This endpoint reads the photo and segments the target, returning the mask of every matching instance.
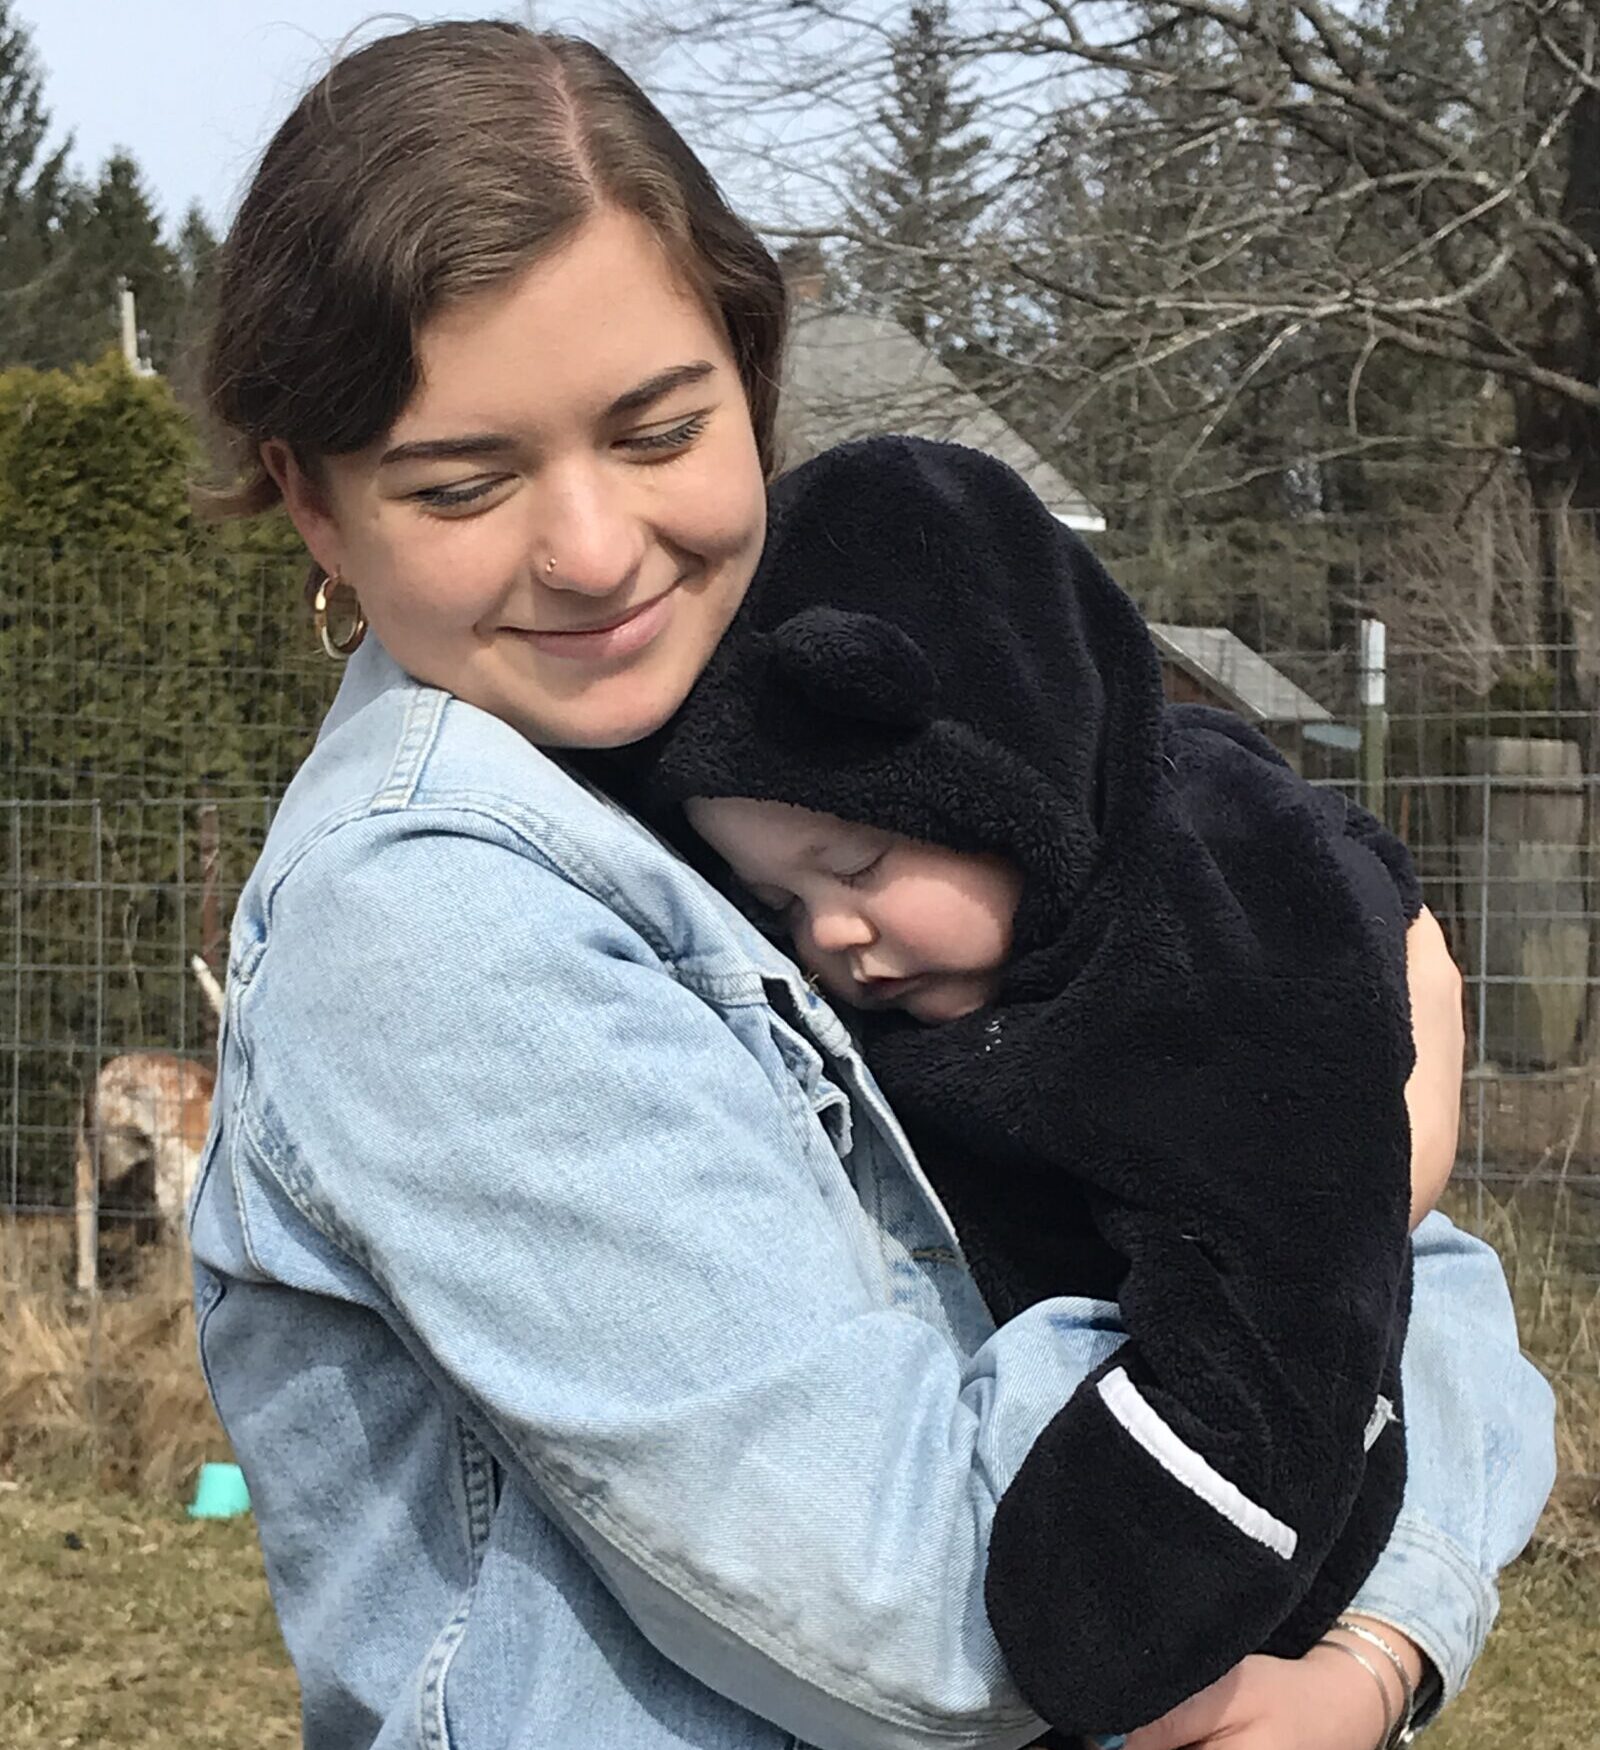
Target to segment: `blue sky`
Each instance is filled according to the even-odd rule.
[[[378,17],[393,28],[410,19],[523,14],[517,0],[480,0],[479,5],[429,5],[423,0],[386,14],[379,0],[14,0],[13,11],[29,29],[45,72],[45,96],[59,135],[72,131],[79,170],[91,175],[115,147],[128,147],[140,163],[164,216],[174,227],[191,201],[199,200],[215,224],[223,224],[251,167],[272,130],[347,33]],[[561,6],[552,1],[537,8],[540,24],[593,30],[605,21],[607,5],[591,0]]]

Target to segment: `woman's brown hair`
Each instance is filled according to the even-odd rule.
[[[638,86],[603,52],[583,40],[500,22],[447,22],[386,36],[343,58],[304,96],[267,148],[221,253],[205,381],[210,411],[235,438],[245,476],[238,491],[216,502],[223,513],[250,514],[269,508],[279,496],[257,453],[265,439],[281,439],[313,474],[321,457],[361,449],[392,426],[417,384],[416,336],[430,318],[455,301],[509,282],[606,205],[635,214],[655,229],[679,274],[723,322],[741,377],[763,466],[770,476],[787,299],[778,266],[755,234],[726,204],[706,169]]]

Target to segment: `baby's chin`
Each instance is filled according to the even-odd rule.
[[[997,981],[989,979],[963,978],[932,982],[927,986],[909,992],[904,1000],[895,1005],[923,1025],[938,1025],[960,1020],[984,1008],[994,998]]]
[[[998,974],[950,974],[929,976],[892,1001],[875,1000],[868,989],[818,970],[814,975],[832,999],[865,1012],[902,1012],[924,1026],[941,1025],[964,1018],[989,1005],[997,995],[1000,981]]]

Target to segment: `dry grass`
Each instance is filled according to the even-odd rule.
[[[1426,1750],[1510,1750],[1521,1745],[1537,1745],[1540,1750],[1600,1750],[1600,1630],[1600,1566],[1544,1552],[1516,1564],[1503,1578],[1501,1617],[1463,1695],[1418,1742]]]
[[[1553,1176],[1530,1178],[1507,1194],[1476,1186],[1454,1186],[1446,1204],[1453,1218],[1493,1243],[1504,1264],[1516,1308],[1521,1344],[1555,1388],[1558,1406],[1557,1443],[1561,1479],[1540,1526],[1539,1538],[1576,1558],[1600,1558],[1600,1276],[1595,1273],[1600,1240],[1600,1201]]]
[[[250,1520],[188,1523],[175,1508],[79,1491],[54,1491],[31,1483],[0,1488],[0,1741],[11,1750],[172,1750],[288,1749],[298,1742],[297,1690],[273,1622]],[[1428,1750],[1489,1750],[1535,1742],[1544,1750],[1596,1750],[1600,1745],[1600,1663],[1595,1657],[1600,1608],[1600,1564],[1575,1562],[1547,1551],[1518,1563],[1505,1577],[1501,1620],[1466,1692],[1425,1739]]]
[[[112,1247],[111,1291],[88,1303],[70,1290],[70,1236],[66,1223],[9,1223],[0,1229],[0,1467],[11,1473],[80,1476],[105,1488],[173,1501],[187,1492],[202,1460],[229,1458],[227,1443],[210,1407],[196,1356],[193,1320],[186,1275],[171,1252]]]
[[[132,1249],[128,1234],[107,1234],[106,1293],[89,1305],[72,1292],[69,1225],[12,1221],[0,1226],[0,1745],[27,1750],[97,1745],[112,1750],[294,1745],[298,1740],[296,1688],[272,1620],[251,1521],[189,1523],[180,1510],[201,1460],[229,1456],[203,1390],[181,1257]],[[1533,1741],[1552,1750],[1600,1750],[1600,1242],[1600,1204],[1564,1179],[1557,1160],[1506,1194],[1471,1185],[1452,1192],[1451,1213],[1495,1243],[1507,1265],[1524,1344],[1558,1388],[1563,1478],[1528,1556],[1505,1576],[1503,1617],[1466,1694],[1425,1740],[1432,1750],[1476,1750]]]
[[[189,1522],[178,1509],[92,1491],[52,1491],[31,1482],[0,1492],[0,1741],[10,1750],[238,1750],[288,1750],[299,1742],[297,1691],[270,1608],[251,1520]]]

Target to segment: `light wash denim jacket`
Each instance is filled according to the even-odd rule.
[[[993,1507],[1035,1438],[1079,1382],[1123,1341],[1109,1303],[1056,1298],[995,1331],[959,1259],[948,1222],[837,1019],[782,956],[665,848],[496,719],[406,678],[369,638],[313,753],[290,789],[236,914],[213,1129],[192,1213],[201,1349],[213,1395],[250,1485],[275,1603],[300,1677],[309,1750],[524,1747],[557,1750],[932,1750],[1028,1744],[1039,1726],[1011,1685],[984,1615],[981,1576]],[[1410,1632],[1458,1688],[1494,1618],[1496,1571],[1524,1544],[1553,1479],[1552,1395],[1519,1353],[1504,1279],[1492,1253],[1435,1216],[1421,1229],[1406,1377],[1410,1486],[1393,1543],[1357,1602]]]

